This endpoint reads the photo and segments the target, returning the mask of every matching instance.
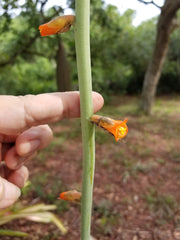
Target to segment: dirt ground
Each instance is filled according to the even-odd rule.
[[[155,107],[153,116],[149,117],[143,116],[136,112],[135,107],[137,99],[131,98],[117,99],[112,100],[112,105],[104,108],[101,113],[120,119],[128,118],[128,124],[129,132],[127,138],[117,143],[112,136],[96,128],[96,167],[95,172],[92,217],[92,229],[91,234],[97,240],[176,240],[180,239],[180,130],[180,103],[179,99],[169,98],[164,98],[158,99]],[[51,126],[54,132],[54,140],[49,148],[39,153],[36,158],[27,164],[30,170],[30,180],[31,184],[29,188],[24,190],[19,204],[25,206],[43,202],[47,204],[57,204],[58,208],[55,212],[58,217],[63,221],[64,226],[68,228],[68,232],[66,236],[62,236],[60,232],[54,224],[42,224],[28,221],[25,219],[21,219],[10,222],[1,228],[28,232],[30,236],[25,239],[40,240],[71,240],[80,239],[80,205],[72,203],[68,203],[62,200],[57,200],[59,193],[65,190],[75,189],[81,191],[82,165],[82,148],[80,132],[80,122],[77,120],[67,120]],[[12,237],[1,237],[0,239],[7,240],[12,239]]]

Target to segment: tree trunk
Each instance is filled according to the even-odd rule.
[[[63,45],[61,39],[60,39],[57,52],[56,59],[57,66],[56,67],[56,78],[58,91],[64,92],[65,91],[70,91],[71,89],[71,84],[70,71],[68,62],[66,56],[65,50]]]
[[[162,7],[160,16],[159,17],[157,28],[157,32],[155,44],[151,60],[150,61],[149,65],[146,72],[144,81],[143,86],[141,101],[141,108],[147,115],[151,114],[157,87],[160,77],[162,70],[163,64],[167,55],[170,38],[171,32],[174,30],[176,21],[176,14],[178,10],[180,7],[180,0],[166,0],[163,7]]]

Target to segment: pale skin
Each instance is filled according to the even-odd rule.
[[[80,117],[80,101],[78,92],[66,92],[64,93],[50,93],[37,95],[15,96],[0,96],[0,209],[11,206],[20,196],[20,188],[22,188],[27,180],[29,175],[28,170],[24,165],[27,161],[35,156],[38,150],[42,149],[49,145],[52,139],[53,134],[50,128],[47,124],[59,121],[65,118],[73,118]],[[103,99],[100,94],[93,92],[92,98],[93,100],[93,109],[94,113],[101,109],[103,105]]]

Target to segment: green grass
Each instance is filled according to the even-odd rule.
[[[175,149],[171,151],[170,154],[172,161],[176,163],[180,163],[180,149],[178,150],[179,149]]]
[[[173,195],[167,194],[163,194],[159,193],[159,191],[153,188],[151,188],[147,194],[145,194],[144,198],[150,210],[153,211],[153,212],[156,217],[156,222],[161,225],[173,220],[175,212],[179,209],[180,205],[179,204],[175,199]]]
[[[113,205],[111,201],[104,199],[103,199],[97,203],[94,207],[94,213],[97,217],[97,222],[96,220],[97,226],[97,230],[98,232],[102,232],[106,235],[108,235],[112,233],[112,230],[114,226],[118,223],[120,219],[120,215],[118,212],[114,211],[113,210]]]
[[[171,115],[175,113],[179,113],[180,115],[180,106],[179,102],[180,100],[179,96],[171,96],[173,97],[164,98],[166,97],[161,98],[163,97],[158,97],[155,102],[155,105],[153,109],[154,110],[154,114],[156,114],[157,113],[163,115],[161,116],[166,116]]]

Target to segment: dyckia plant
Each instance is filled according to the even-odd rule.
[[[49,22],[44,24],[39,27],[41,35],[44,36],[65,32],[69,30],[72,24],[73,26],[74,24],[75,34],[76,56],[77,60],[78,78],[80,94],[81,120],[81,124],[83,148],[83,173],[82,194],[74,190],[66,192],[60,194],[60,198],[69,201],[81,201],[81,240],[89,240],[90,238],[91,215],[92,203],[92,196],[94,176],[95,156],[95,132],[94,125],[92,122],[105,129],[114,135],[117,141],[122,138],[128,133],[128,129],[126,124],[127,120],[123,121],[114,120],[109,118],[93,115],[92,92],[91,67],[90,52],[90,0],[76,0],[75,3],[76,3],[75,8],[76,16],[71,15],[63,16],[58,17]]]

